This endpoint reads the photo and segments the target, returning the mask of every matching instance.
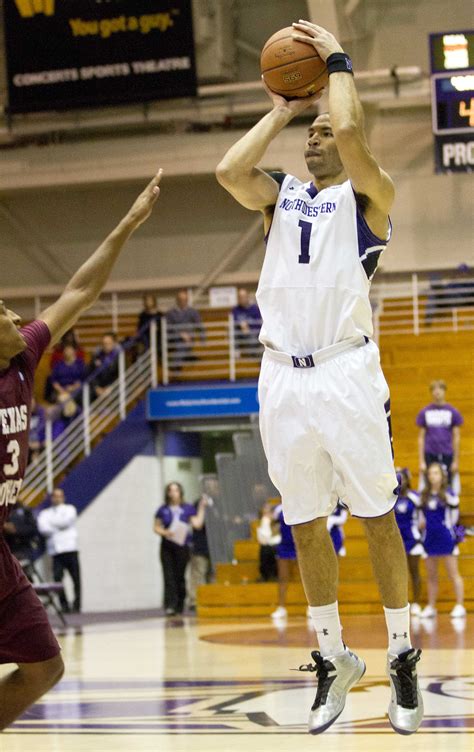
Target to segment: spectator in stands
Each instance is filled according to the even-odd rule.
[[[31,562],[40,546],[40,539],[35,517],[31,509],[19,499],[12,507],[7,521],[3,524],[3,530],[6,541],[12,553],[20,562],[24,563]]]
[[[161,537],[160,557],[163,571],[164,585],[164,606],[166,615],[173,615],[182,613],[186,596],[185,572],[190,558],[190,546],[192,538],[192,529],[202,527],[204,518],[204,505],[201,505],[197,513],[194,505],[185,502],[182,484],[175,482],[169,482],[165,488],[165,502],[156,511],[154,523],[154,532]]]
[[[446,401],[445,397],[447,386],[443,380],[438,379],[431,382],[430,389],[433,401],[419,412],[416,419],[416,423],[420,430],[418,442],[419,450],[419,463],[420,473],[424,474],[431,463],[438,462],[446,468],[448,475],[448,482],[453,484],[459,492],[459,477],[460,427],[463,423],[463,418],[460,412]]]
[[[266,582],[277,579],[277,558],[276,560],[277,547],[281,542],[281,536],[278,523],[275,519],[274,514],[274,505],[267,501],[262,507],[259,514],[260,521],[256,532],[259,545],[259,571],[261,580]]]
[[[180,289],[176,296],[176,306],[166,313],[166,317],[168,328],[168,341],[170,349],[170,365],[172,369],[177,370],[181,369],[185,361],[194,360],[192,352],[195,339],[198,335],[203,343],[205,340],[205,332],[199,312],[195,309],[189,306],[189,297],[187,289]]]
[[[237,351],[240,356],[254,357],[260,355],[261,347],[258,339],[260,328],[262,323],[260,311],[256,303],[251,303],[248,291],[244,288],[238,289],[238,304],[232,309],[232,313],[235,324],[235,342]]]
[[[52,557],[54,582],[62,582],[65,570],[70,574],[74,588],[73,604],[71,609],[64,593],[60,595],[61,606],[64,612],[81,612],[81,590],[80,567],[78,548],[77,515],[76,508],[71,504],[66,503],[64,491],[58,487],[53,490],[51,497],[51,506],[41,511],[38,517],[38,528],[41,534],[46,538],[48,554]]]
[[[63,360],[56,363],[50,377],[54,402],[61,406],[61,413],[57,416],[55,432],[57,436],[78,413],[81,400],[81,395],[76,395],[75,399],[71,395],[79,389],[85,380],[87,372],[86,367],[83,361],[77,357],[76,351],[72,345],[66,344],[63,351]]]
[[[35,397],[33,397],[31,407],[30,429],[29,434],[29,455],[28,462],[35,462],[44,447],[45,437],[46,417],[46,413],[43,407],[37,403]]]
[[[412,602],[410,608],[411,614],[418,617],[421,613],[420,601],[421,589],[421,580],[419,564],[420,558],[425,556],[425,552],[420,529],[420,496],[410,488],[410,474],[407,468],[397,469],[397,478],[399,482],[399,495],[394,510],[396,519],[401,535],[407,558],[408,568],[412,584]]]
[[[89,372],[94,373],[99,370],[97,374],[93,379],[91,383],[94,398],[109,392],[112,385],[118,377],[118,373],[119,363],[118,358],[120,351],[117,336],[114,332],[106,332],[102,338],[102,346],[96,350],[92,358]]]
[[[456,536],[456,527],[459,516],[459,498],[448,489],[448,478],[444,468],[438,461],[429,465],[427,472],[426,484],[421,494],[422,527],[424,527],[424,546],[428,557],[426,562],[428,578],[428,604],[421,613],[422,618],[433,617],[437,614],[436,606],[438,591],[438,562],[443,559],[447,574],[453,583],[456,599],[456,605],[450,613],[451,617],[463,617],[467,614],[464,605],[464,585],[463,580],[459,573],[457,559],[459,552]]]
[[[156,321],[158,333],[157,340],[157,350],[161,351],[161,346],[160,327],[162,315],[158,308],[157,298],[155,294],[148,293],[143,296],[143,309],[138,316],[137,329],[137,334],[139,334],[143,328],[149,326],[152,320]],[[148,328],[140,334],[139,341],[142,345],[142,351],[148,349],[150,340],[149,330]]]
[[[51,355],[50,364],[51,371],[53,370],[56,364],[63,360],[64,347],[67,345],[71,345],[75,349],[77,358],[85,362],[85,352],[80,346],[79,342],[75,333],[74,329],[69,329],[61,338],[59,342],[55,346]]]
[[[207,507],[213,503],[207,495],[203,494],[200,499],[194,503],[195,515],[192,533],[191,552],[189,567],[188,592],[188,608],[193,611],[196,610],[197,594],[197,590],[199,586],[210,582],[212,569],[205,524],[205,512]]]
[[[63,360],[56,363],[51,374],[51,381],[57,401],[65,402],[70,395],[81,387],[86,377],[86,368],[83,360],[78,357],[75,349],[72,345],[66,344],[63,350]]]

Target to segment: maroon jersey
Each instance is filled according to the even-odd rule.
[[[14,504],[17,499],[26,469],[29,445],[29,427],[35,368],[50,340],[50,335],[47,325],[41,321],[35,321],[21,329],[21,333],[28,346],[23,352],[12,359],[9,368],[0,372],[0,526],[7,518],[10,505]]]
[[[29,428],[35,368],[50,340],[50,333],[46,324],[41,321],[35,321],[23,328],[21,332],[27,344],[26,349],[12,359],[9,368],[0,372],[0,599],[13,589],[18,581],[19,573],[11,558],[10,553],[3,536],[3,524],[7,519],[11,505],[17,500],[27,466],[29,443]]]

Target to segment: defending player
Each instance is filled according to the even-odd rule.
[[[387,669],[392,691],[388,717],[394,729],[403,735],[415,732],[422,721],[423,707],[415,670],[421,651],[412,649],[410,640],[407,571],[404,549],[393,513],[397,490],[389,430],[389,391],[380,367],[378,350],[371,338],[373,332],[369,292],[370,282],[390,235],[389,211],[395,194],[392,181],[376,162],[367,145],[362,108],[355,88],[350,61],[333,35],[321,27],[304,21],[294,25],[296,39],[314,46],[329,68],[329,114],[319,115],[309,128],[304,157],[313,180],[304,184],[289,174],[267,174],[257,167],[271,141],[296,116],[316,101],[317,97],[288,101],[268,90],[274,108],[227,152],[217,169],[217,179],[244,207],[263,212],[268,245],[256,296],[263,320],[260,338],[265,347],[259,383],[261,433],[273,481],[281,493],[286,521],[292,525],[302,578],[321,652],[312,652],[319,686],[309,719],[310,733],[321,733],[342,713],[347,693],[362,676],[366,665],[342,643],[337,600],[337,559],[325,522],[335,507],[338,496],[353,515],[363,518],[372,562],[384,606],[389,638]]]
[[[12,505],[18,497],[27,465],[30,409],[32,399],[34,371],[47,344],[57,342],[66,330],[71,328],[82,312],[94,303],[104,286],[126,240],[148,217],[159,194],[161,169],[135,202],[124,218],[93,254],[74,275],[58,300],[41,314],[36,321],[20,329],[20,318],[0,301],[0,531]],[[11,554],[2,533],[0,532],[0,663],[16,663],[18,668],[0,679],[0,730],[8,726],[32,703],[48,690],[61,678],[64,668],[59,646],[49,624],[47,615],[17,561]]]

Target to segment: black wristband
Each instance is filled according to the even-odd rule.
[[[329,75],[336,72],[345,72],[353,75],[353,70],[351,58],[347,54],[343,53],[336,52],[331,54],[326,61],[327,70]]]

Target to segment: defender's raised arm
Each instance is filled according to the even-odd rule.
[[[46,323],[51,334],[51,343],[58,341],[64,332],[70,329],[81,313],[92,305],[99,296],[126,241],[139,226],[149,217],[160,192],[159,186],[162,175],[161,168],[144,190],[138,197],[130,209],[116,227],[91,256],[72,277],[59,299],[41,314],[38,318]]]

